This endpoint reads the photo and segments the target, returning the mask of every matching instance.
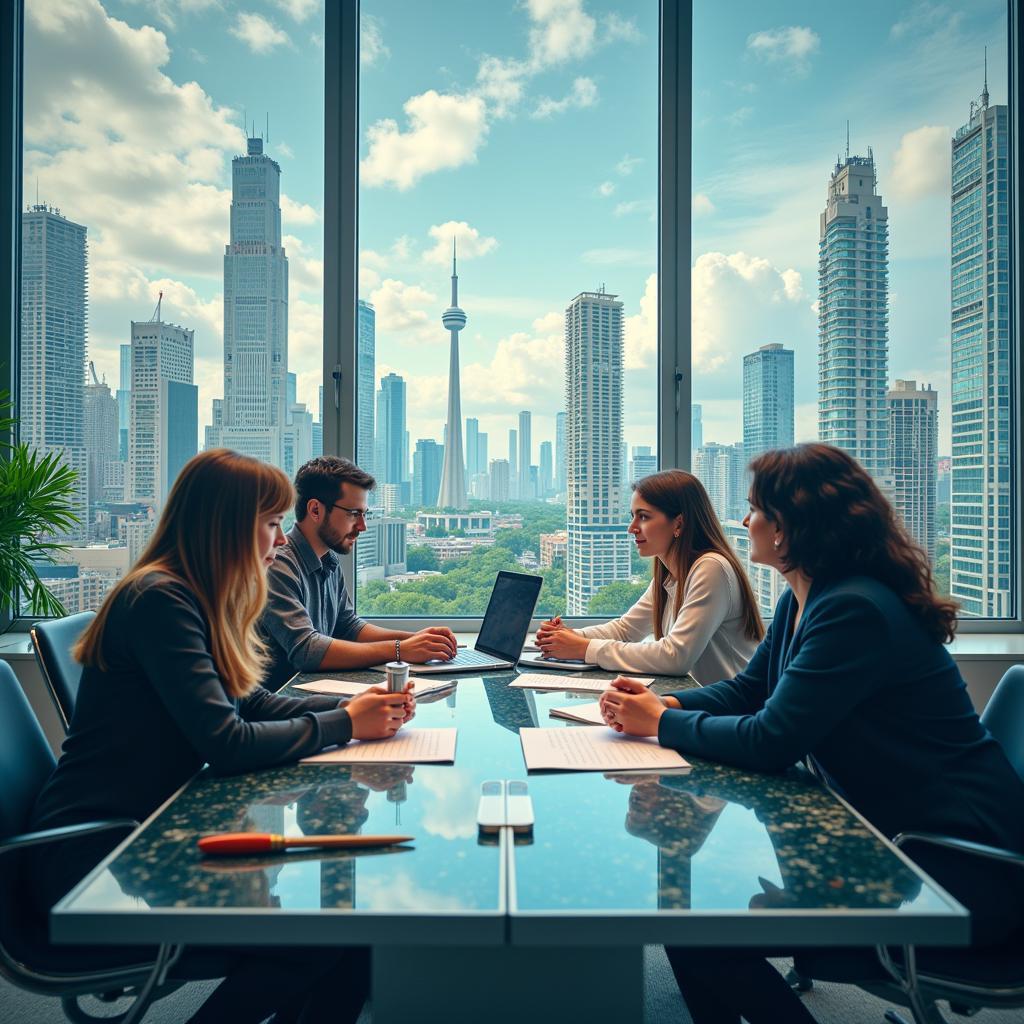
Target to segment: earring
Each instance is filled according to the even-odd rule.
[[[781,545],[782,542],[780,538],[776,538],[773,542],[773,545],[775,549],[779,549]]]

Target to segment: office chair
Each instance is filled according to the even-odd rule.
[[[96,612],[88,611],[62,618],[37,622],[30,631],[33,647],[43,678],[66,733],[73,715],[83,667],[73,658],[71,651],[78,639],[96,616]]]
[[[136,1024],[154,999],[163,997],[180,986],[180,982],[165,983],[167,970],[179,959],[181,946],[164,945],[155,950],[50,945],[41,932],[37,916],[28,906],[22,877],[25,858],[45,844],[106,832],[128,834],[137,824],[131,820],[102,821],[26,833],[33,805],[55,766],[55,758],[9,664],[0,662],[0,824],[0,975],[18,987],[37,994],[60,997],[65,1015],[76,1024],[103,1021],[107,1024]],[[127,996],[136,997],[128,1011],[116,1017],[92,1017],[79,1004],[80,997],[92,994],[107,1002]],[[155,959],[147,963],[145,957],[156,953]]]
[[[878,947],[876,953],[893,982],[879,987],[865,983],[860,986],[884,998],[892,998],[895,989],[899,1001],[909,1006],[916,1024],[945,1024],[945,1019],[934,1003],[938,1000],[947,1000],[953,1013],[969,1017],[982,1008],[1015,1008],[1024,1006],[1024,934],[1024,929],[1003,945],[980,953],[969,949],[928,950],[923,959],[919,959],[913,946],[902,947],[902,962],[898,962],[886,947]],[[981,721],[1000,744],[1018,775],[1024,780],[1024,664],[1011,668],[1005,673],[981,715]],[[943,847],[994,862],[1014,865],[1024,872],[1024,855],[950,837],[918,833],[905,833],[893,840],[899,848],[912,848],[914,844]],[[884,1017],[891,1024],[907,1024],[897,1011],[889,1010]],[[1024,806],[1017,813],[1024,814]]]

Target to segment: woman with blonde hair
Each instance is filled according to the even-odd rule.
[[[284,540],[280,525],[295,496],[282,471],[236,452],[218,448],[195,456],[180,472],[151,541],[129,574],[115,587],[74,651],[84,666],[76,706],[62,755],[35,806],[32,829],[47,829],[103,819],[145,819],[205,764],[218,773],[242,772],[294,761],[326,746],[393,735],[413,713],[412,698],[376,688],[346,704],[322,695],[296,698],[273,695],[259,685],[267,657],[255,628],[267,597],[266,570]],[[330,1006],[333,1020],[357,1019],[366,989],[369,964],[364,950],[348,951],[342,959],[333,951],[233,950],[211,969],[210,957],[185,954],[173,973],[178,977],[228,976],[192,1020],[262,1021],[279,1007],[307,1006],[305,1020],[319,1020]],[[121,837],[108,834],[53,845],[31,865],[32,895],[45,929],[45,914]]]
[[[733,676],[745,666],[765,632],[748,579],[724,535],[705,488],[694,475],[675,468],[650,475],[634,483],[629,531],[641,556],[654,558],[652,582],[642,597],[623,616],[607,624],[572,630],[557,617],[542,624],[536,640],[545,656],[585,660],[610,670],[668,675],[692,674],[702,683]],[[654,642],[644,642],[653,633]]]

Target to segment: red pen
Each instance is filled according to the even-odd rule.
[[[328,835],[287,837],[279,834],[247,832],[243,833],[227,833],[201,837],[198,842],[199,849],[206,855],[234,856],[278,852],[291,848],[307,847],[328,848],[359,848],[394,845],[413,841],[415,837],[396,835]]]

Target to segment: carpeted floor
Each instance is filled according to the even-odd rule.
[[[850,986],[819,984],[804,999],[820,1024],[882,1024],[884,1011],[890,1005]],[[661,947],[649,947],[646,952],[645,1018],[647,1024],[690,1024],[690,1018],[683,1004]],[[0,1024],[63,1024],[65,1019],[57,1000],[25,994],[0,981]],[[146,1024],[184,1024],[211,988],[211,983],[196,983],[185,987],[151,1007],[145,1019]],[[1024,1010],[1008,1011],[985,1011],[970,1019],[975,1024],[1024,1024]],[[107,1008],[97,1003],[90,1003],[90,1013],[116,1012],[119,1007]],[[368,1008],[360,1019],[360,1024],[372,1024],[372,1014]],[[968,1020],[946,1013],[951,1024]],[[537,1015],[530,1024],[541,1024],[543,1016]]]

